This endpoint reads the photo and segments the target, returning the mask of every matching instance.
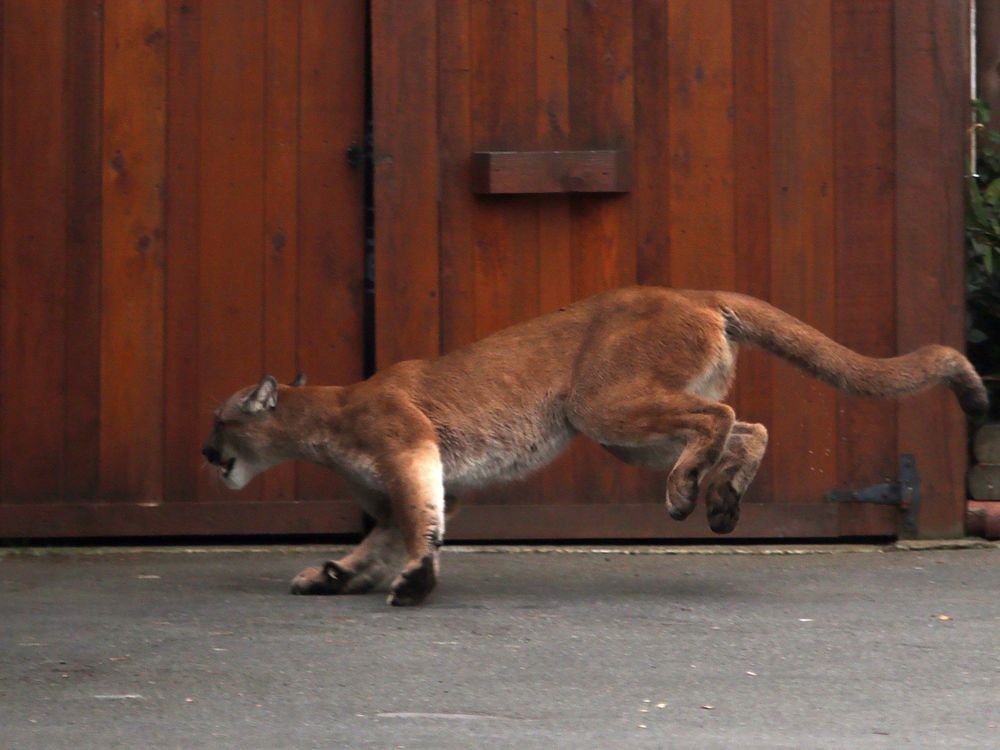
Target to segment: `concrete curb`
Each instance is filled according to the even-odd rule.
[[[561,554],[610,555],[819,555],[942,550],[1000,549],[1000,542],[974,538],[935,540],[903,540],[888,544],[844,544],[826,543],[783,545],[776,544],[740,545],[445,545],[445,554]],[[218,554],[315,554],[321,556],[332,556],[350,549],[349,545],[309,545],[240,546],[236,545],[209,546],[77,547],[20,547],[0,548],[0,558],[96,556],[159,554],[203,555]]]

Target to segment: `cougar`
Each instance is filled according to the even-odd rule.
[[[752,344],[790,361],[821,380],[848,393],[877,398],[899,397],[943,382],[952,389],[965,412],[982,413],[988,406],[983,383],[967,359],[953,348],[932,344],[900,357],[868,358],[832,341],[816,329],[762,301],[736,293],[633,287],[606,292],[509,328],[440,357],[400,362],[361,382],[345,386],[279,385],[271,375],[233,395],[216,411],[214,426],[202,452],[230,489],[240,490],[260,472],[292,458],[330,467],[345,477],[376,524],[363,541],[346,557],[301,571],[292,582],[293,594],[357,594],[389,584],[389,604],[419,605],[436,585],[447,502],[461,491],[519,477],[548,464],[578,434],[591,438],[621,460],[667,472],[665,503],[671,518],[683,520],[703,497],[711,529],[723,535],[735,529],[741,501],[764,455],[769,434],[763,425],[738,421],[731,407],[721,402],[731,386],[739,343]]]

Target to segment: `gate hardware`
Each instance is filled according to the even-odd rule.
[[[472,153],[471,168],[472,191],[478,194],[604,193],[627,193],[633,186],[632,153],[625,150],[591,150],[587,151],[482,151]]]
[[[364,165],[368,158],[367,149],[359,143],[352,143],[346,150],[345,156],[349,167],[356,171]]]
[[[920,499],[919,490],[920,480],[913,454],[900,455],[899,468],[899,476],[897,481],[877,484],[856,490],[834,490],[826,494],[826,502],[846,502],[869,503],[897,505],[905,514],[902,520],[902,531],[909,536],[916,534]]]

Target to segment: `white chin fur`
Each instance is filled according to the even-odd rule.
[[[226,476],[224,472],[220,471],[221,478],[226,487],[232,490],[239,490],[246,486],[254,477],[257,472],[245,461],[237,459],[231,471]]]

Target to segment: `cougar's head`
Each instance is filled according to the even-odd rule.
[[[257,385],[242,389],[232,396],[214,413],[214,427],[201,452],[209,463],[218,468],[220,477],[227,487],[234,490],[242,489],[258,474],[284,460],[285,456],[278,454],[273,439],[275,432],[275,414],[278,404],[279,385],[273,376],[267,375]]]

